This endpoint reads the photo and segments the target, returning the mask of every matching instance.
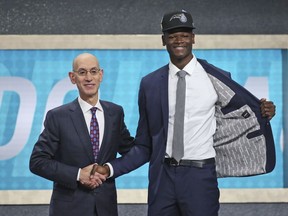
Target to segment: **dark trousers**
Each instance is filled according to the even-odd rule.
[[[171,166],[167,164],[164,164],[164,169],[161,175],[161,179],[158,191],[154,202],[149,205],[148,212],[148,216],[217,216],[219,208],[219,191],[215,168],[215,164],[208,164],[201,168],[184,166]]]
[[[107,183],[108,179],[106,182],[99,187],[93,190],[85,189],[87,188],[80,187],[76,190],[74,190],[58,186],[53,192],[50,204],[49,216],[118,216],[116,193],[115,185]]]

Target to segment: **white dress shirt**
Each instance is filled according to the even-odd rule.
[[[95,106],[97,109],[96,113],[96,117],[98,122],[99,130],[99,149],[100,149],[103,138],[105,122],[104,119],[104,111],[99,101],[100,100],[98,100]],[[78,101],[84,116],[88,132],[90,133],[90,124],[92,116],[92,113],[90,109],[93,107],[79,96],[78,99]],[[81,168],[80,167],[78,173],[77,177],[77,181],[79,181],[80,176],[80,172]]]
[[[213,138],[216,128],[216,120],[214,116],[215,110],[215,104],[217,100],[217,94],[207,74],[201,65],[197,60],[193,53],[193,58],[183,69],[188,73],[185,77],[186,81],[186,96],[185,105],[184,128],[184,155],[182,159],[197,160],[215,157],[215,151],[213,147]],[[169,64],[168,93],[169,107],[168,132],[166,152],[169,157],[172,155],[172,150],[173,130],[176,99],[176,93],[178,77],[176,73],[180,70],[171,61]]]
[[[97,108],[96,115],[97,120],[99,128],[99,149],[100,149],[103,138],[104,130],[104,112],[99,100],[98,100],[95,106]],[[90,124],[92,116],[91,110],[90,109],[94,106],[92,106],[88,103],[85,101],[84,101],[79,95],[78,100],[79,103],[84,116],[88,131],[90,134]]]

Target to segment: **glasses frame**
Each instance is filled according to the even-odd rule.
[[[95,68],[92,68],[88,70],[84,68],[81,68],[77,71],[72,71],[74,72],[78,75],[82,77],[88,76],[87,75],[89,71],[90,75],[95,76],[96,76],[103,70],[100,68],[93,67]],[[95,71],[95,72],[92,71],[96,70]]]

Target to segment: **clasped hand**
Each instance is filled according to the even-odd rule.
[[[81,184],[88,188],[93,189],[100,186],[106,180],[110,173],[109,167],[107,166],[101,166],[97,164],[92,164],[90,165],[85,167],[80,170],[80,176],[79,180]]]

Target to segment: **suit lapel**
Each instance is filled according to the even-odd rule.
[[[111,133],[113,129],[113,112],[109,106],[107,102],[106,104],[105,102],[100,100],[100,102],[104,112],[104,122],[105,120],[104,127],[104,132],[100,150],[99,153],[97,161],[100,165],[101,164],[105,162],[105,158],[108,158],[107,154],[111,153],[110,152],[111,143],[110,138],[112,137]]]
[[[161,71],[161,77],[160,86],[161,90],[160,93],[162,112],[164,124],[165,134],[166,137],[168,130],[168,120],[169,116],[168,93],[168,71],[169,69],[167,64]]]
[[[77,99],[73,101],[69,109],[71,118],[73,123],[74,129],[75,127],[76,132],[80,138],[82,144],[88,156],[92,163],[94,162],[91,142],[89,133],[87,129],[87,127],[83,113]]]

